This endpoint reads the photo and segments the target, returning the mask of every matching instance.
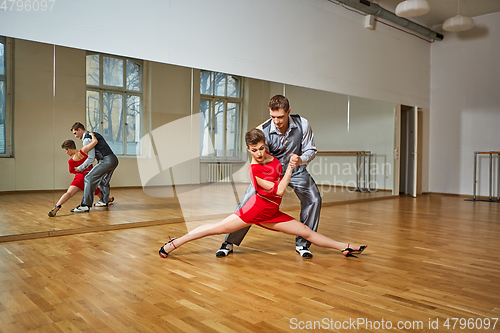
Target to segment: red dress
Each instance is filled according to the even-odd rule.
[[[80,153],[85,157],[80,160],[76,161],[72,158],[68,161],[69,167],[69,172],[76,175],[75,176],[73,181],[70,185],[78,187],[79,189],[83,191],[84,189],[84,177],[89,173],[92,168],[92,164],[86,169],[84,171],[80,172],[77,173],[74,169],[74,168],[79,166],[84,163],[85,160],[87,159],[88,155],[84,153],[80,150]],[[98,187],[96,191],[95,190],[95,195],[98,195],[100,193],[100,189]]]
[[[274,156],[272,161],[265,164],[251,164],[249,168],[252,183],[257,192],[249,200],[242,208],[235,213],[239,217],[246,223],[258,224],[263,223],[269,223],[284,222],[293,220],[294,218],[278,210],[282,200],[282,197],[277,195],[276,193],[278,185],[281,179],[282,167],[281,163]],[[275,184],[269,191],[263,188],[258,185],[255,176],[272,182]]]

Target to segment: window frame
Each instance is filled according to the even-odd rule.
[[[127,96],[136,96],[140,98],[140,113],[141,123],[139,127],[139,138],[144,135],[146,118],[144,112],[145,108],[144,93],[145,89],[144,84],[145,61],[137,59],[102,53],[87,51],[86,56],[95,55],[99,55],[99,86],[89,84],[86,82],[86,95],[88,91],[98,92],[99,96],[99,133],[104,136],[104,94],[107,93],[117,94],[122,96],[122,108],[123,126],[123,139],[123,154],[115,154],[121,157],[131,157],[142,156],[144,152],[141,148],[134,154],[127,154]],[[123,87],[118,87],[103,84],[104,77],[103,73],[104,69],[103,62],[103,57],[106,57],[123,60]],[[127,89],[127,61],[131,61],[140,65],[139,76],[139,85],[140,89],[139,91]],[[85,118],[87,127],[90,125],[87,123],[88,117],[88,106],[86,100],[86,113]],[[87,81],[87,69],[86,71],[86,79]]]
[[[244,89],[243,85],[244,81],[242,76],[219,72],[206,70],[200,70],[200,74],[198,86],[201,86],[201,81],[202,73],[210,73],[212,84],[211,94],[203,94],[200,88],[200,113],[201,109],[202,100],[205,100],[209,101],[210,106],[209,106],[210,118],[209,130],[211,142],[215,145],[215,106],[217,102],[223,102],[224,111],[223,109],[224,116],[223,126],[225,129],[223,139],[223,156],[217,157],[215,152],[208,156],[202,155],[201,144],[200,140],[200,161],[205,162],[241,162],[246,155],[243,154],[242,144],[243,132],[243,111],[244,99],[243,95]],[[228,105],[231,103],[239,104],[239,123],[237,124],[238,132],[236,140],[237,154],[239,156],[231,157],[227,157],[227,129]],[[228,75],[239,79],[239,97],[227,97],[228,79]],[[216,95],[215,78],[217,74],[225,74],[225,96],[220,96]]]
[[[5,152],[0,154],[0,158],[13,158],[13,149],[12,126],[13,122],[12,101],[12,97],[13,77],[12,72],[13,62],[12,39],[0,35],[0,43],[4,44],[5,73],[4,75],[0,75],[0,81],[5,81],[5,89],[6,93],[5,98]]]

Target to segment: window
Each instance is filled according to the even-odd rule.
[[[8,69],[10,66],[7,65],[9,59],[7,59],[8,52],[7,51],[7,41],[5,37],[0,37],[0,157],[12,157],[11,132],[11,115],[9,111],[9,105],[7,92],[8,86]]]
[[[241,150],[242,106],[242,78],[237,76],[222,73],[206,71],[201,71],[200,76],[200,114],[201,118],[200,129],[200,156],[205,159],[226,160],[240,160],[242,155]],[[213,142],[213,154],[211,154],[212,146]]]
[[[98,54],[88,53],[86,57],[86,79],[87,87],[86,110],[86,126],[88,130],[98,132],[104,137],[110,147],[116,155],[141,155],[139,142],[142,134],[142,107],[143,103],[142,88],[142,79],[143,63],[140,61],[121,57]]]

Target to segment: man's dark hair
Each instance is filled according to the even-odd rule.
[[[83,124],[79,122],[77,122],[71,127],[70,131],[71,129],[71,131],[81,129],[85,131],[85,128]]]
[[[270,100],[268,104],[268,108],[273,111],[276,111],[282,108],[286,113],[289,109],[289,102],[287,98],[285,96],[281,95],[274,95]]]

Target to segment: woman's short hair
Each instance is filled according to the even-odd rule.
[[[65,140],[61,146],[64,149],[76,149],[76,145],[74,141],[72,140]]]
[[[276,111],[282,108],[286,113],[289,109],[289,102],[287,98],[285,96],[281,95],[274,95],[270,100],[268,104],[268,108],[273,111]]]
[[[254,145],[259,143],[263,141],[265,142],[265,136],[263,132],[259,129],[255,128],[246,132],[245,136],[245,140],[247,147],[250,145]]]

